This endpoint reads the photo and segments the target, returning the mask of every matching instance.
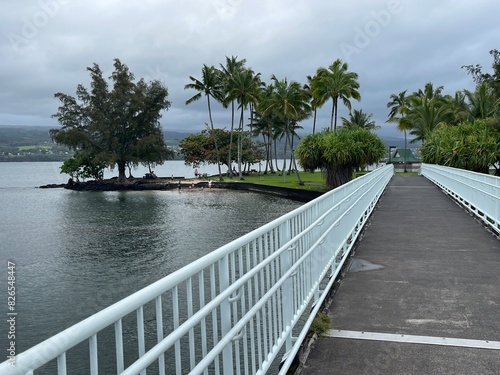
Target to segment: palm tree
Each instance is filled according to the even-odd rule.
[[[401,92],[397,95],[393,94],[390,97],[391,101],[387,102],[387,107],[391,109],[389,113],[387,122],[397,123],[397,129],[404,132],[404,145],[405,149],[404,158],[404,172],[407,172],[406,150],[407,148],[407,131],[411,130],[412,126],[411,122],[405,120],[405,116],[409,113],[410,109],[409,105],[410,105],[408,97],[406,97],[406,90]]]
[[[291,154],[290,157],[290,164],[288,170],[289,172],[293,169],[297,171],[297,166],[295,158],[294,141],[296,137],[299,141],[301,137],[297,134],[297,130],[302,129],[304,128],[298,124],[298,120],[299,122],[300,120],[295,119],[291,121],[289,129],[290,139]],[[307,118],[311,115],[310,114],[306,114],[304,113],[302,117],[303,119]],[[300,182],[300,178],[299,176],[299,180]]]
[[[260,78],[260,73],[255,74],[252,69],[245,68],[245,69],[238,70],[229,78],[226,90],[227,94],[227,100],[236,100],[239,105],[240,113],[238,132],[238,171],[240,179],[242,179],[241,159],[242,151],[242,136],[244,120],[244,111],[250,103],[256,104],[261,94],[263,84]]]
[[[409,133],[416,136],[413,141],[424,141],[434,129],[438,127],[441,123],[445,123],[451,113],[451,109],[446,104],[442,97],[435,97],[428,101],[426,97],[410,96],[411,110],[403,122],[409,121],[412,125]]]
[[[213,97],[216,101],[222,102],[221,80],[219,72],[215,68],[214,66],[208,66],[204,64],[202,70],[202,77],[200,81],[192,76],[188,77],[193,82],[185,85],[184,89],[193,89],[199,92],[186,101],[186,105],[198,100],[199,100],[204,93],[207,99],[207,104],[212,135],[213,135],[219,174],[219,179],[223,181],[220,164],[220,156],[212,116],[210,97]]]
[[[237,56],[232,56],[229,59],[226,55],[226,62],[225,67],[220,63],[222,75],[224,88],[224,103],[223,103],[225,107],[229,106],[229,102],[231,105],[231,127],[230,140],[228,154],[228,166],[232,166],[232,149],[234,129],[235,119],[235,99],[229,99],[228,94],[230,82],[231,77],[244,68],[246,61],[246,59],[237,60]],[[229,168],[229,173],[232,178],[232,168]]]
[[[316,126],[317,114],[317,110],[320,105],[319,104],[319,98],[318,98],[314,96],[312,90],[311,92],[312,83],[316,78],[316,76],[312,77],[311,76],[307,76],[308,84],[304,85],[304,89],[307,93],[310,99],[310,104],[313,111],[313,121],[312,134],[315,134]],[[325,103],[321,103],[322,106]]]
[[[337,58],[327,69],[322,67],[317,70],[316,75],[312,81],[311,86],[311,92],[313,97],[317,98],[316,106],[321,107],[328,99],[332,99],[332,108],[330,129],[336,130],[337,124],[338,100],[341,99],[346,107],[351,111],[351,104],[350,99],[360,100],[358,77],[357,73],[348,71],[348,64]]]
[[[372,114],[365,113],[362,109],[358,110],[354,109],[353,111],[349,113],[349,119],[343,117],[341,118],[343,127],[352,128],[361,128],[366,129],[372,131],[380,128],[381,127],[376,125],[374,120],[372,120]]]
[[[438,86],[435,90],[432,82],[429,82],[425,84],[424,90],[420,89],[413,93],[413,96],[416,96],[420,98],[425,98],[425,100],[429,101],[434,100],[440,98],[442,98],[442,94],[441,94],[444,88],[443,86]]]
[[[449,107],[450,111],[448,124],[449,123],[453,125],[457,125],[467,120],[470,116],[469,109],[468,105],[466,101],[466,96],[464,91],[456,91],[454,96],[449,95],[445,95],[444,99],[445,99],[446,103]]]
[[[412,141],[424,141],[430,133],[442,123],[445,123],[449,121],[452,111],[442,94],[443,86],[439,86],[435,89],[431,81],[425,85],[424,91],[420,89],[409,97],[410,105],[410,111],[407,117],[404,121],[410,121],[412,125],[412,128],[409,133],[417,137]]]
[[[273,117],[268,115],[264,116],[260,111],[256,111],[253,116],[255,120],[253,128],[252,135],[256,137],[262,136],[263,140],[263,144],[265,149],[266,160],[265,165],[264,174],[267,174],[269,167],[272,174],[274,170],[271,159],[272,157],[272,130],[274,122]]]
[[[309,104],[308,95],[298,82],[294,81],[288,83],[287,78],[279,80],[274,74],[271,78],[273,82],[268,96],[264,98],[261,107],[264,115],[273,112],[284,119],[283,135],[285,138],[285,146],[282,173],[284,183],[286,180],[286,159],[287,145],[291,144],[290,137],[292,125],[309,116],[311,110]],[[297,168],[295,168],[297,177],[300,185],[303,185],[298,172]],[[292,149],[292,158],[295,165],[295,160]]]
[[[494,89],[487,83],[482,83],[477,85],[474,93],[468,90],[464,90],[465,95],[469,103],[469,112],[471,116],[476,119],[484,119],[492,116],[499,111],[500,107],[500,99],[495,98]]]

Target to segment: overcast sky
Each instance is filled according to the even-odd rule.
[[[195,93],[184,89],[190,75],[200,78],[203,64],[219,66],[228,55],[247,59],[247,66],[262,74],[262,79],[268,83],[272,74],[305,84],[307,75],[314,75],[318,67],[327,67],[337,58],[343,59],[359,75],[361,102],[353,101],[353,108],[372,113],[383,134],[403,135],[385,122],[388,113],[387,104],[391,95],[406,90],[410,93],[424,87],[427,82],[444,87],[444,92],[451,94],[458,90],[474,88],[474,83],[462,65],[481,64],[485,71],[491,71],[490,49],[500,48],[500,2],[496,0],[414,0],[410,1],[378,0],[297,0],[293,1],[275,0],[84,0],[0,0],[0,125],[58,125],[50,116],[57,111],[58,103],[53,94],[59,92],[74,95],[77,83],[89,84],[88,66],[98,63],[106,76],[112,75],[113,59],[118,57],[138,77],[161,80],[169,89],[170,110],[164,113],[161,122],[166,129],[199,132],[208,120],[205,100],[186,106],[184,102]],[[230,113],[215,105],[215,127],[230,126]],[[329,126],[330,101],[319,112],[318,128]],[[312,126],[312,118],[300,124],[309,132]],[[341,107],[338,115],[346,117],[349,112]]]

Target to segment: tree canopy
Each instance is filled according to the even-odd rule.
[[[499,123],[492,120],[477,120],[472,122],[464,122],[456,126],[444,125],[433,131],[422,146],[421,151],[422,161],[426,163],[436,164],[469,170],[484,173],[489,173],[489,166],[495,166],[498,175],[499,169],[496,164],[500,161],[500,133],[498,127]]]
[[[422,156],[424,162],[439,164],[488,173],[491,166],[496,167],[496,174],[500,175],[498,149],[500,142],[500,133],[498,129],[500,113],[500,51],[491,49],[490,53],[493,58],[492,73],[484,73],[481,65],[464,65],[476,84],[475,90],[457,90],[453,95],[443,94],[443,86],[436,87],[430,82],[425,85],[424,89],[417,90],[407,97],[406,90],[397,95],[391,95],[391,101],[386,104],[390,110],[387,122],[398,123],[398,129],[405,132],[405,145],[407,131],[414,136],[412,141],[422,141]]]
[[[196,168],[206,164],[213,164],[217,165],[218,161],[227,166],[228,170],[232,170],[231,162],[228,161],[231,138],[230,132],[222,129],[215,129],[210,131],[206,129],[196,134],[192,134],[180,141],[179,146],[184,159],[185,164]],[[251,164],[255,163],[262,159],[264,153],[250,139],[248,132],[242,133],[242,162]],[[217,155],[215,148],[216,142],[218,144],[219,159]],[[212,137],[217,137],[216,141]]]
[[[356,127],[363,128],[369,130],[375,130],[380,129],[380,126],[376,125],[375,121],[372,118],[373,114],[369,114],[365,112],[361,109],[362,110],[353,109],[349,114],[349,118],[342,117],[342,126],[345,127],[355,128]]]
[[[340,98],[346,107],[351,111],[351,104],[350,99],[352,98],[359,101],[362,98],[359,92],[358,73],[348,71],[348,64],[337,58],[328,68],[321,67],[317,70],[316,74],[311,80],[310,90],[314,106],[321,107],[330,99],[332,99],[332,105],[330,129],[336,130],[337,124],[338,102]]]
[[[339,100],[351,111],[351,99],[360,100],[358,76],[355,72],[349,71],[347,64],[338,58],[326,68],[319,68],[314,76],[308,77],[308,85],[303,85],[296,81],[291,81],[284,77],[279,79],[273,74],[269,83],[263,82],[261,74],[246,65],[246,59],[225,56],[225,64],[219,64],[220,70],[212,66],[202,65],[202,79],[196,79],[190,76],[191,83],[186,85],[185,89],[193,89],[198,92],[185,102],[188,104],[206,95],[211,132],[216,132],[211,115],[213,99],[216,105],[220,105],[224,108],[229,108],[227,121],[222,120],[220,127],[224,129],[230,124],[230,141],[226,165],[233,162],[232,151],[233,137],[236,138],[238,170],[241,179],[242,148],[243,134],[248,130],[255,137],[262,137],[265,150],[265,172],[282,172],[284,181],[291,170],[297,170],[294,144],[299,138],[298,129],[303,129],[302,122],[314,114],[313,125],[313,134],[315,131],[317,110],[331,99],[332,105],[330,128],[336,129]],[[361,114],[365,122],[356,125],[371,127],[375,126],[369,115],[360,110],[354,114]],[[283,142],[284,156],[278,151],[278,142]],[[278,157],[283,159],[282,168],[278,164]],[[214,142],[218,142],[218,137],[212,137]],[[221,152],[219,156],[220,164],[223,157]],[[300,184],[300,176],[297,172],[297,176]]]
[[[174,155],[166,146],[159,121],[163,110],[168,110],[171,104],[167,99],[169,89],[157,80],[147,83],[143,78],[134,83],[134,76],[119,59],[114,59],[115,69],[110,78],[111,88],[97,63],[87,69],[91,78],[90,90],[81,84],[77,84],[76,97],[61,93],[54,94],[60,103],[57,113],[52,116],[57,118],[61,128],[49,130],[54,142],[71,147],[79,157],[74,160],[95,166],[118,167],[118,183],[126,183],[125,171],[127,166],[141,163],[145,165],[160,164]]]
[[[295,81],[289,82],[286,78],[279,80],[274,74],[271,79],[273,83],[268,88],[259,108],[264,116],[272,113],[284,120],[279,122],[284,126],[279,130],[281,136],[285,138],[285,147],[282,173],[283,175],[283,182],[285,182],[286,176],[285,172],[286,166],[286,152],[288,143],[292,146],[291,157],[293,163],[295,164],[295,158],[292,139],[296,135],[295,131],[298,126],[298,122],[308,117],[310,113],[309,97],[301,85]],[[297,177],[301,185],[303,184],[297,171]],[[297,170],[296,165],[293,169]]]
[[[321,169],[326,175],[326,184],[328,189],[333,189],[351,180],[354,170],[365,166],[369,164],[377,163],[385,155],[385,147],[383,142],[379,137],[368,130],[357,127],[358,128],[341,128],[334,131],[325,131],[318,133],[308,135],[302,140],[297,149],[297,155],[300,163],[304,169],[309,170]]]
[[[186,101],[186,106],[198,100],[202,97],[202,93],[204,93],[207,99],[207,105],[210,124],[210,128],[213,134],[212,139],[214,142],[216,160],[216,164],[218,167],[219,175],[219,179],[222,179],[222,176],[220,166],[220,161],[219,148],[217,142],[212,114],[210,97],[213,97],[216,101],[223,102],[222,80],[220,71],[213,66],[203,65],[202,72],[202,76],[201,80],[197,79],[192,76],[189,77],[192,83],[186,84],[184,88],[187,89],[193,89],[199,92]]]

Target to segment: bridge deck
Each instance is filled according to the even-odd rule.
[[[500,241],[424,177],[396,177],[390,182],[358,246],[330,307],[331,328],[326,337],[319,338],[313,345],[302,373],[310,375],[325,374],[498,374],[500,369]]]

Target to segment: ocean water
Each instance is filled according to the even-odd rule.
[[[17,354],[125,297],[240,236],[300,206],[300,202],[256,193],[215,189],[171,191],[79,192],[62,189],[38,189],[40,185],[66,182],[67,176],[59,174],[60,163],[0,163],[0,278],[6,285],[0,288],[0,305],[5,317],[7,310],[7,261],[16,263],[16,309],[17,313],[16,338]],[[184,166],[182,162],[171,161],[155,172],[161,176],[187,176],[194,171]],[[5,322],[0,325],[0,347],[6,348],[8,327]],[[217,173],[208,169],[199,168],[203,173]],[[138,170],[133,174],[139,176],[146,171]]]

